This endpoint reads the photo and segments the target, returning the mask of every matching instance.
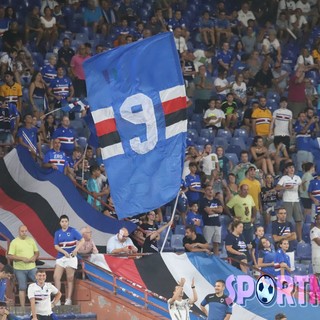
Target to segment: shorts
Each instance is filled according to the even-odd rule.
[[[320,274],[320,257],[312,257],[312,261],[313,273],[316,274]]]
[[[209,244],[214,243],[221,243],[221,226],[204,226],[203,230],[203,234],[206,240]]]
[[[28,285],[27,284],[28,279],[29,279],[34,282],[36,281],[35,275],[37,270],[37,268],[32,268],[34,269],[26,270],[20,270],[14,269],[14,273],[18,283],[19,291],[22,291],[26,290]]]
[[[301,222],[302,220],[302,212],[300,204],[300,202],[283,202],[283,206],[286,210],[287,214],[287,221],[291,221],[292,219],[293,218],[295,222]]]
[[[306,209],[311,209],[312,207],[312,205],[313,201],[309,198],[305,198],[301,197],[300,199],[302,204],[305,210]]]
[[[57,259],[56,260],[56,265],[58,265],[64,268],[71,267],[69,268],[77,269],[78,265],[78,258],[76,257],[72,257],[68,258],[64,256],[64,257]]]

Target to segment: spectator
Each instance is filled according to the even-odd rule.
[[[87,5],[84,9],[84,14],[83,12],[84,20],[84,27],[88,27],[92,28],[93,32],[93,33],[97,33],[97,31],[100,24],[101,26],[102,20],[102,15],[101,8],[97,6],[96,7],[96,2],[93,0],[87,0]]]
[[[242,150],[240,154],[240,162],[236,165],[234,167],[232,171],[235,175],[237,184],[238,184],[245,178],[245,174],[248,169],[252,166],[256,168],[249,160],[249,155],[248,151],[244,150]]]
[[[261,96],[259,99],[259,108],[255,109],[252,114],[252,130],[254,135],[257,136],[261,136],[265,139],[267,139],[269,135],[270,131],[270,127],[272,118],[272,114],[270,110],[267,107],[267,101],[265,97]]]
[[[222,103],[221,108],[222,110],[225,114],[225,128],[230,129],[235,129],[237,125],[238,117],[238,106],[236,102],[234,101],[234,97],[233,93],[229,92],[226,95],[226,100]],[[215,82],[216,84],[217,79],[220,79],[218,77]],[[217,86],[217,90],[218,92],[218,88]],[[226,86],[230,87],[229,85]],[[221,91],[220,94],[222,93]]]
[[[273,177],[275,175],[273,166],[269,153],[268,149],[265,145],[262,136],[255,136],[251,146],[250,148],[250,152],[252,156],[252,161],[258,169],[262,169],[263,173],[266,174],[270,173]]]
[[[201,194],[203,193],[203,190],[201,186],[200,175],[196,174],[197,170],[197,166],[195,162],[190,162],[189,165],[190,174],[186,176],[185,181],[186,181],[186,185],[188,188],[186,195],[190,203],[194,203],[194,202],[198,203],[201,198]]]
[[[287,251],[289,247],[289,241],[285,239],[281,239],[278,244],[279,247],[276,252],[274,266],[276,275],[277,275],[281,282],[283,286],[286,281],[283,277],[284,276],[290,276],[292,270],[291,267],[290,258],[288,254],[286,254]]]
[[[261,240],[264,236],[264,227],[259,225],[256,225],[254,234],[255,234],[253,241],[251,243],[251,256],[253,264],[255,268],[259,268],[258,263],[259,249],[259,245],[261,241]],[[254,275],[260,275],[260,273],[255,270],[254,271]]]
[[[117,15],[114,9],[113,8],[110,0],[102,0],[100,3],[101,14],[102,16],[101,32],[104,37],[105,37],[110,33],[111,29],[111,28],[115,26],[117,22]]]
[[[280,175],[283,171],[286,162],[291,161],[286,147],[283,143],[280,142],[276,148],[273,142],[270,144],[268,149],[270,158],[272,162],[274,165],[274,170],[276,175]]]
[[[220,68],[218,73],[218,77],[214,80],[214,86],[218,95],[218,97],[222,100],[223,100],[227,97],[226,96],[230,91],[231,86],[226,78],[228,73],[225,69],[221,68]]]
[[[216,152],[218,159],[220,171],[221,174],[222,172],[222,177],[225,178],[228,176],[229,170],[230,172],[233,168],[233,164],[224,154],[224,150],[222,146],[217,146],[216,151]]]
[[[258,212],[262,212],[261,199],[261,186],[260,182],[256,179],[256,168],[255,166],[251,166],[247,169],[246,173],[246,177],[240,182],[239,187],[241,188],[242,185],[246,185],[249,187],[248,192],[249,196],[250,194],[253,199],[255,204],[256,209]]]
[[[306,35],[308,31],[308,23],[305,17],[302,13],[302,11],[300,8],[296,8],[293,14],[291,15],[290,16],[290,25],[289,27],[299,40],[300,39],[302,38],[304,34]]]
[[[23,40],[23,36],[19,31],[19,26],[17,21],[11,21],[9,25],[9,29],[3,33],[2,40],[2,48],[3,50],[8,52],[11,48],[13,48],[18,40]]]
[[[251,195],[249,195],[249,185],[243,184],[239,189],[239,194],[234,196],[226,205],[225,209],[234,217],[234,219],[239,221],[243,224],[242,226],[244,231],[243,237],[246,244],[250,244],[253,238],[253,224],[255,221],[257,210],[253,199]]]
[[[46,153],[43,161],[43,165],[41,165],[45,168],[50,168],[54,170],[56,170],[64,174],[66,174],[68,165],[65,153],[62,151],[60,151],[60,147],[61,143],[59,139],[57,139],[57,138],[53,140],[53,148]]]
[[[78,253],[81,255],[96,254],[100,253],[99,252],[93,240],[92,239],[92,232],[89,226],[85,226],[87,227],[83,227],[80,231],[82,236],[84,240],[83,245],[79,248]]]
[[[231,28],[231,24],[227,15],[226,11],[223,9],[218,11],[218,17],[215,22],[216,42],[218,46],[221,44],[221,39],[224,41],[229,42],[233,34]]]
[[[48,64],[47,64],[41,68],[41,72],[43,79],[45,82],[47,87],[49,87],[51,83],[51,81],[57,77],[57,69],[56,71],[57,57],[53,54],[51,55],[50,55],[48,60]]]
[[[274,179],[271,174],[267,174],[264,179],[264,183],[262,185],[261,192],[262,214],[263,212],[264,222],[266,227],[269,225],[270,221],[274,221],[276,218],[274,213],[275,211],[275,207],[277,203],[277,200],[279,200],[279,192],[275,189],[274,180]]]
[[[285,166],[286,174],[282,176],[277,185],[275,190],[283,190],[283,206],[286,210],[287,214],[287,221],[289,221],[293,218],[296,224],[297,240],[302,242],[302,215],[300,203],[299,192],[299,187],[302,182],[300,177],[294,174],[295,170],[294,164],[292,162],[288,162]]]
[[[58,60],[57,65],[58,67],[61,66],[69,73],[70,73],[70,66],[71,60],[72,58],[75,54],[74,50],[70,47],[71,43],[69,38],[64,38],[63,41],[63,45],[58,51]]]
[[[195,226],[189,225],[191,226],[186,226],[185,235],[183,239],[183,245],[185,249],[186,252],[201,252],[210,253],[209,245],[202,234],[200,234],[196,233]]]
[[[239,107],[239,108],[243,108],[247,106],[247,95],[246,93],[247,89],[246,84],[243,80],[243,75],[242,73],[238,73],[235,77],[235,83],[234,81],[231,85],[231,91],[233,94],[235,101]]]
[[[4,77],[5,83],[0,86],[0,96],[4,97],[8,103],[10,103],[16,106],[17,109],[21,114],[22,110],[22,86],[14,80],[14,75],[12,71],[6,71],[4,75]]]
[[[42,72],[36,71],[33,75],[31,79],[30,85],[28,90],[29,92],[29,99],[32,106],[33,112],[33,113],[37,118],[38,119],[43,116],[45,111],[48,104],[48,102],[46,92],[46,85],[41,73]]]
[[[249,10],[249,3],[247,2],[243,2],[242,7],[241,5],[241,10],[238,11],[238,21],[240,22],[240,26],[242,30],[244,27],[248,27],[248,20],[255,20],[255,17],[252,11]]]
[[[40,133],[41,140],[43,143],[50,144],[53,134],[56,129],[56,125],[54,116],[52,114],[48,114],[44,119],[44,121],[41,126],[39,131]]]
[[[228,257],[232,259],[231,264],[241,270],[242,272],[247,273],[248,270],[246,265],[248,261],[249,255],[246,242],[243,236],[244,224],[240,221],[234,221],[231,226],[232,232],[228,234],[225,240],[225,244]]]
[[[308,49],[309,48],[303,48],[302,50],[301,48],[301,53],[298,58],[296,63],[295,70],[298,69],[299,66],[304,66],[304,71],[306,72],[313,69],[317,69],[319,65],[315,64],[313,57],[310,53]]]
[[[14,271],[14,270],[11,265],[8,264],[4,266],[0,272],[0,301],[3,302],[8,299],[6,299],[7,280],[9,280],[13,277]]]
[[[217,257],[219,254],[219,245],[221,242],[221,229],[220,216],[223,212],[223,208],[221,203],[218,199],[214,197],[213,187],[211,185],[207,185],[204,189],[204,196],[200,203],[200,213],[202,216],[204,228],[203,226],[203,234],[206,240],[209,244],[213,246],[213,252]]]
[[[259,102],[255,101],[254,100],[251,104],[251,107],[246,108],[243,115],[243,119],[241,128],[246,130],[248,134],[249,135],[253,129],[252,120],[252,114],[255,110],[259,108]]]
[[[145,235],[149,234],[151,232],[158,230],[158,225],[156,219],[156,214],[154,210],[150,211],[146,214],[146,218],[145,222],[140,225],[140,228],[144,230],[145,230]]]
[[[241,40],[243,44],[245,52],[250,55],[255,49],[257,40],[252,27],[248,26],[246,30],[246,32],[244,36],[242,36]]]
[[[280,94],[278,95],[283,95],[283,94],[287,89],[288,83],[288,79],[289,73],[281,68],[281,63],[276,62],[272,70],[273,79],[273,83],[275,90]]]
[[[56,23],[56,19],[53,15],[53,10],[49,8],[51,7],[45,7],[44,11],[43,16],[40,17],[41,23],[43,30],[43,37],[46,52],[47,51],[51,51],[51,48],[52,50],[54,44],[58,37],[58,32]]]
[[[185,38],[182,35],[182,30],[180,27],[176,27],[174,30],[173,35],[174,35],[174,39],[177,51],[178,51],[179,56],[183,54],[182,53],[188,50]]]
[[[58,138],[60,140],[61,144],[61,150],[65,152],[67,156],[71,156],[74,148],[77,144],[75,140],[75,135],[74,130],[70,128],[70,121],[68,117],[69,116],[63,116],[61,123],[61,124],[54,132],[52,136],[52,139]]]
[[[223,42],[221,49],[218,53],[217,55],[218,67],[221,71],[229,71],[229,70],[231,67],[232,62],[233,58],[233,55],[231,50],[229,50],[229,43],[225,41],[226,42]]]
[[[54,286],[50,283],[45,282],[46,280],[46,271],[39,269],[36,273],[35,277],[37,282],[29,285],[28,290],[28,297],[30,302],[31,308],[31,319],[44,319],[47,317],[52,318],[52,308],[56,306],[62,295],[60,291]],[[52,293],[55,296],[51,302],[52,296],[51,298]]]
[[[275,270],[274,266],[275,262],[275,252],[272,247],[270,241],[265,237],[261,237],[258,247],[258,262],[257,264],[260,269],[261,267],[261,271],[269,275],[275,276]]]
[[[202,232],[203,226],[203,222],[202,215],[198,213],[198,204],[196,203],[194,203],[189,205],[189,210],[187,214],[186,221],[186,225],[193,225],[197,234],[203,234],[203,230]]]
[[[204,110],[206,110],[212,94],[213,84],[212,78],[207,74],[207,70],[205,66],[203,65],[199,67],[199,71],[197,75],[196,75],[194,79],[195,89],[194,93],[195,105],[195,113],[200,113],[202,114]]]
[[[9,29],[9,25],[10,21],[5,16],[5,8],[2,6],[0,6],[0,35],[2,38],[3,33]]]
[[[287,320],[287,319],[286,315],[282,313],[279,313],[275,315],[275,320]]]
[[[107,253],[118,254],[126,254],[135,253],[139,250],[135,247],[132,241],[129,237],[129,233],[127,229],[125,228],[121,228],[118,233],[110,238],[109,239],[107,243]]]
[[[310,181],[308,189],[308,194],[310,198],[312,201],[312,217],[314,217],[319,214],[320,214],[320,169],[318,166],[317,168],[317,177],[314,179]]]
[[[54,241],[54,248],[58,251],[56,262],[53,278],[55,286],[59,291],[61,288],[61,278],[65,269],[67,277],[67,287],[65,305],[72,305],[72,297],[74,285],[74,277],[75,271],[78,266],[78,261],[77,254],[80,247],[84,244],[84,240],[81,235],[76,229],[69,226],[69,218],[65,215],[61,215],[59,219],[59,223],[62,228],[55,232]],[[57,301],[56,305],[61,305],[61,301]]]
[[[309,195],[308,191],[309,187],[311,181],[314,180],[315,169],[315,165],[311,162],[307,162],[302,165],[303,171],[304,173],[302,177],[302,181],[299,189],[301,202],[303,206],[304,210],[303,213],[303,217],[306,219],[307,216],[311,217],[311,210],[313,201]]]
[[[17,49],[13,47],[6,53],[2,54],[0,60],[0,69],[1,67],[0,74],[1,78],[4,79],[5,72],[9,71],[13,72],[17,77],[17,59],[18,53]],[[20,79],[18,76],[18,80]]]
[[[26,38],[27,42],[35,39],[35,43],[36,47],[39,47],[39,45],[42,39],[43,35],[43,31],[44,31],[41,24],[39,7],[38,6],[34,6],[31,11],[27,16],[25,28]]]
[[[201,165],[202,163],[202,170],[206,176],[207,179],[210,180],[212,173],[215,170],[219,171],[219,165],[218,158],[216,154],[212,152],[212,148],[211,144],[206,144],[203,151],[202,156]]]
[[[201,37],[202,42],[207,46],[214,46],[216,42],[215,41],[215,26],[214,21],[210,19],[209,12],[207,11],[205,11],[199,21],[199,29]]]
[[[224,127],[225,116],[224,112],[220,109],[216,109],[216,99],[212,98],[211,98],[209,102],[209,107],[205,112],[203,117],[206,127],[209,127],[213,129],[213,135],[219,128]]]
[[[266,95],[269,90],[272,89],[273,83],[273,77],[271,69],[268,60],[264,60],[260,69],[255,76],[256,87],[258,91],[259,91],[263,94]]]
[[[237,194],[238,194],[239,188],[238,189],[238,184],[236,184],[236,178],[234,174],[233,173],[229,173],[227,177],[227,179],[224,192],[225,197],[225,201],[226,203],[229,202],[230,199]]]
[[[212,63],[212,59],[214,55],[214,51],[212,50],[208,50],[196,49],[191,55],[195,68],[195,69],[198,73],[200,65],[205,65],[209,73],[212,74],[213,70]]]
[[[54,0],[41,0],[41,10],[40,8],[41,15],[44,15],[45,9],[47,7],[49,7],[52,11],[57,4],[58,6],[58,2]]]
[[[84,44],[81,44],[78,49],[77,53],[72,57],[70,65],[71,67],[71,74],[72,74],[74,78],[73,85],[74,83],[75,95],[78,98],[82,98],[87,96],[85,78],[84,70],[82,65],[84,61],[90,58],[90,57],[86,52],[86,48]]]
[[[276,31],[274,30],[269,30],[268,35],[268,37],[265,37],[262,43],[262,53],[265,57],[265,59],[269,58],[274,62],[281,63],[282,59],[280,42],[279,41],[276,36]]]
[[[35,282],[36,266],[36,261],[39,256],[39,251],[36,243],[33,238],[28,236],[28,228],[24,225],[19,226],[19,235],[12,241],[11,241],[8,253],[8,259],[13,260],[13,265],[14,273],[18,282],[19,290],[19,298],[20,306],[23,307],[25,306],[25,301],[27,285],[27,280],[29,279]]]
[[[320,214],[315,215],[315,224],[311,230],[310,233],[311,244],[312,254],[312,262],[313,272],[318,278],[320,274]]]

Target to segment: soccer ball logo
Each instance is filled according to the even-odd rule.
[[[258,299],[262,304],[267,305],[271,303],[274,299],[276,296],[276,288],[274,280],[269,276],[267,275],[262,275],[258,280],[256,284],[256,294]]]

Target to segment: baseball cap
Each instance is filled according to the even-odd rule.
[[[248,173],[251,168],[252,170],[252,168],[256,170],[256,167],[252,165],[251,164],[245,172],[246,175]]]

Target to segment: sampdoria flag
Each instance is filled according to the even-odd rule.
[[[161,206],[175,198],[179,190],[181,179],[184,156],[187,126],[186,109],[186,94],[177,52],[172,33],[164,33],[153,37],[111,50],[93,57],[84,63],[84,67],[88,94],[88,98],[109,180],[111,191],[117,214],[122,218],[151,210]]]
[[[64,214],[68,215],[71,226],[76,228],[80,231],[82,227],[87,226],[91,227],[93,239],[98,248],[104,249],[109,238],[118,232],[120,228],[125,227],[131,232],[137,227],[130,222],[116,220],[105,216],[92,207],[80,194],[74,186],[69,178],[56,170],[51,170],[42,168],[34,161],[26,148],[18,146],[0,160],[0,234],[5,235],[10,241],[16,236],[20,225],[26,225],[33,238],[37,241],[41,257],[51,257],[55,256],[57,252],[54,248],[54,232],[60,228],[59,221],[59,217]]]
[[[81,112],[88,108],[89,108],[89,106],[88,102],[84,99],[81,100],[79,99],[76,100],[70,103],[65,100],[62,100],[61,105],[62,105],[61,110],[65,112]]]

